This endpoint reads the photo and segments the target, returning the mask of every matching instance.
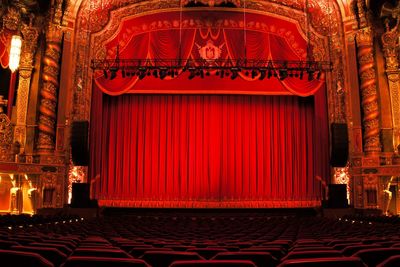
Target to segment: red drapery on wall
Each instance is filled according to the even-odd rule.
[[[304,98],[293,96],[177,95],[126,95],[115,97],[103,95],[97,88],[94,92],[94,100],[91,139],[91,152],[90,177],[100,176],[93,184],[94,196],[99,199],[101,205],[112,206],[179,207],[282,207],[317,206],[322,196],[321,191],[324,187],[321,183],[327,176],[326,143],[322,143],[323,125],[323,118],[316,116],[316,112],[321,112],[321,105],[314,105],[314,97]]]
[[[102,71],[95,73],[92,104],[90,147],[91,154],[89,172],[93,194],[102,205],[111,206],[157,207],[300,207],[320,205],[329,172],[326,98],[324,88],[324,81],[288,77],[283,80],[275,78],[261,80],[242,74],[237,79],[221,78],[212,74],[204,79],[188,80],[188,72],[161,80],[150,75],[140,81],[137,76],[121,78],[121,74],[112,80],[102,77]],[[97,49],[98,54],[110,59],[115,58],[116,46],[120,46],[120,58],[152,59],[199,58],[199,49],[209,41],[221,49],[221,59],[305,60],[307,43],[296,22],[270,14],[247,14],[247,26],[244,32],[242,12],[186,11],[179,20],[179,12],[163,12],[130,18],[123,21],[118,33],[103,43],[105,50]]]

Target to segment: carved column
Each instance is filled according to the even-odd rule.
[[[399,152],[398,147],[400,144],[400,97],[399,90],[400,76],[398,54],[398,44],[397,42],[400,34],[398,30],[398,25],[399,21],[398,19],[397,24],[394,28],[390,30],[388,26],[386,31],[381,38],[382,42],[385,61],[386,74],[387,74],[391,100],[392,117],[393,125],[393,141],[394,151]]]
[[[54,142],[55,136],[56,113],[57,101],[57,94],[59,87],[59,79],[61,50],[62,32],[61,28],[57,25],[51,24],[48,29],[48,32],[46,38],[46,48],[43,63],[44,67],[41,78],[43,83],[40,92],[41,100],[39,110],[39,121],[38,125],[39,131],[39,135],[37,145],[38,152],[44,154],[49,154],[53,153],[55,146]]]
[[[364,130],[363,134],[364,150],[367,154],[373,154],[381,151],[380,136],[379,110],[378,103],[378,97],[376,85],[377,81],[374,59],[373,38],[372,32],[370,27],[365,27],[360,29],[356,36],[358,52],[357,57],[358,57],[359,67],[360,87],[362,104],[361,102],[363,113],[363,126]]]
[[[19,70],[19,80],[18,87],[16,104],[17,112],[17,117],[14,135],[14,141],[18,141],[21,145],[23,150],[25,145],[26,139],[26,124],[28,105],[29,94],[35,53],[36,52],[38,36],[39,34],[38,29],[25,25],[23,25],[21,30],[23,37],[23,44],[21,56],[21,60]]]

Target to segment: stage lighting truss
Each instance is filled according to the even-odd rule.
[[[221,78],[229,77],[233,80],[242,75],[255,79],[262,80],[266,78],[269,79],[273,77],[283,80],[289,77],[294,77],[302,80],[305,74],[308,81],[317,80],[321,78],[322,73],[332,71],[332,66],[331,62],[325,61],[296,61],[274,60],[246,60],[218,59],[214,60],[194,59],[183,60],[175,59],[129,59],[97,60],[91,60],[91,68],[95,71],[102,73],[104,78],[112,80],[119,76],[125,78],[136,76],[141,79],[151,76],[155,78],[164,79],[168,77],[174,78],[183,72],[188,72],[187,78],[191,80],[197,77],[202,78],[213,75],[218,76]]]

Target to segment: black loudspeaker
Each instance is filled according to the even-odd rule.
[[[331,158],[330,162],[333,168],[334,167],[345,167],[347,163],[348,159],[348,133],[347,124],[341,123],[332,123],[331,126]]]
[[[72,123],[71,134],[71,151],[73,164],[77,166],[87,166],[89,161],[89,156],[88,131],[89,125],[88,121],[75,121]]]
[[[72,183],[72,192],[71,207],[76,208],[87,208],[91,206],[90,195],[90,184],[88,183]]]
[[[347,191],[346,184],[329,184],[328,187],[328,207],[331,208],[348,208]]]

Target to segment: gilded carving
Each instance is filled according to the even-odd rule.
[[[19,142],[22,147],[22,153],[25,145],[26,135],[26,120],[28,107],[28,103],[31,80],[31,76],[33,68],[34,59],[34,55],[36,51],[37,47],[37,43],[39,34],[39,29],[23,24],[21,28],[21,32],[23,37],[23,42],[20,65],[19,72],[19,81],[18,86],[16,103],[17,117],[14,136],[14,140]]]
[[[4,15],[3,20],[3,27],[4,27],[12,31],[13,31],[17,30],[21,20],[21,15],[19,11],[14,7],[9,7],[6,14]]]
[[[376,84],[377,80],[375,72],[375,64],[373,54],[374,53],[373,46],[373,35],[370,27],[360,29],[356,36],[358,52],[357,54],[359,65],[359,69],[360,85],[363,114],[363,124],[364,132],[363,136],[364,144],[364,151],[367,153],[373,153],[382,151],[379,136],[380,132],[379,121],[379,115],[378,98]]]
[[[10,153],[13,141],[13,125],[12,127],[11,122],[5,113],[0,112],[0,161],[12,161],[14,160],[14,156]]]
[[[398,147],[400,144],[400,106],[399,83],[400,79],[398,47],[399,45],[398,40],[400,34],[399,25],[400,19],[398,16],[396,20],[396,25],[392,28],[390,28],[388,19],[385,20],[386,29],[381,38],[385,60],[385,64],[386,72],[388,79],[391,101],[392,116],[393,126],[393,142],[394,152],[399,152]]]

